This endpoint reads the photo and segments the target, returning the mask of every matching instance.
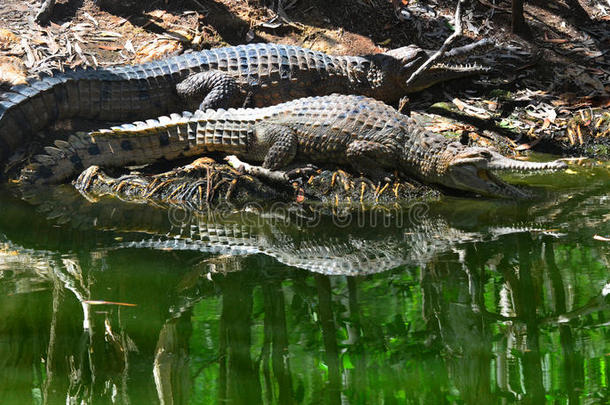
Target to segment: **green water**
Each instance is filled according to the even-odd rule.
[[[278,206],[241,212],[226,208],[198,213],[105,200],[91,203],[65,187],[23,202],[0,190],[0,403],[5,404],[156,404],[406,404],[497,404],[501,403],[550,404],[608,403],[610,378],[610,241],[610,181],[608,168],[576,170],[577,174],[527,179],[551,192],[536,202],[522,203],[453,198],[376,211],[365,215],[332,217]]]

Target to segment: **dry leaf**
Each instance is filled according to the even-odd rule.
[[[0,48],[3,49],[9,49],[16,45],[19,45],[19,38],[12,32],[6,29],[1,28],[3,29],[0,29]]]
[[[93,22],[93,24],[97,27],[99,25],[96,19],[88,13],[86,12],[84,12],[85,17],[89,19],[89,20]]]
[[[124,48],[129,52],[133,54],[137,53],[136,52],[135,49],[131,40],[129,40],[125,42]]]
[[[136,62],[147,62],[152,60],[159,59],[165,57],[169,54],[173,54],[176,53],[182,49],[181,43],[177,41],[172,41],[167,40],[163,41],[155,41],[139,49],[136,54]]]
[[[170,38],[178,40],[184,42],[189,42],[192,40],[193,36],[189,33],[187,31],[181,30],[177,30],[175,31],[167,31],[166,30],[165,35],[170,37]]]
[[[109,45],[111,46],[103,45],[98,45],[98,48],[105,50],[112,51],[117,51],[123,49],[123,48],[119,46],[115,46]]]
[[[550,126],[551,122],[549,118],[545,118],[543,122],[542,128],[543,130],[548,128]]]
[[[544,37],[544,41],[550,43],[560,44],[565,43],[569,41],[568,39],[554,38],[549,38],[547,32],[545,32]]]
[[[164,10],[158,9],[147,13],[148,16],[153,17],[153,19],[159,20],[163,19],[162,18],[166,13]]]
[[[27,84],[26,80],[27,72],[20,59],[15,57],[5,57],[0,59],[0,83],[6,83],[12,85]]]
[[[110,37],[117,38],[122,37],[122,34],[116,32],[108,31],[102,31],[97,34],[98,35],[102,37]]]
[[[463,111],[466,105],[462,101],[457,98],[454,98],[452,101],[460,111]]]

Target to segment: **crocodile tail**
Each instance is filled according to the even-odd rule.
[[[138,165],[151,163],[160,159],[173,160],[182,156],[187,157],[198,155],[208,152],[220,152],[247,156],[251,138],[254,133],[253,127],[256,117],[267,115],[267,109],[231,109],[227,110],[220,109],[204,111],[198,110],[194,113],[186,112],[133,123],[90,132],[81,132],[69,137],[68,142],[55,140],[55,146],[45,147],[45,154],[34,156],[35,162],[25,167],[21,173],[20,182],[26,184],[56,184],[74,177],[85,169],[93,165],[105,167],[123,167],[129,165]]]
[[[14,86],[4,93],[0,93],[0,162],[4,161],[19,147],[30,141],[37,132],[52,125],[56,120],[76,117],[91,119],[125,121],[164,114],[176,107],[177,100],[174,89],[175,75],[182,75],[184,69],[176,61],[179,57],[163,61],[156,61],[141,65],[127,66],[103,69],[80,69],[41,76],[35,79],[29,80],[27,84]]]
[[[164,116],[144,122],[140,121],[129,124],[88,132],[79,132],[69,137],[67,141],[56,140],[53,146],[44,147],[45,154],[34,155],[34,163],[29,164],[22,170],[19,181],[24,184],[56,184],[72,178],[92,165],[111,167],[146,164],[164,158],[168,160],[175,159],[181,155],[189,155],[194,152],[197,123],[190,120],[193,114],[186,112],[180,114],[173,114],[169,117]]]
[[[4,161],[18,147],[25,141],[29,140],[32,134],[44,127],[48,123],[53,122],[59,116],[58,105],[51,100],[54,99],[53,87],[64,87],[58,84],[64,81],[56,77],[51,76],[32,81],[27,84],[14,86],[6,92],[0,94],[0,161]]]

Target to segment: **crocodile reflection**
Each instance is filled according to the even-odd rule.
[[[179,206],[161,207],[139,204],[130,204],[106,198],[91,203],[64,188],[51,189],[50,195],[36,196],[36,209],[50,219],[50,223],[44,224],[39,219],[34,227],[41,230],[36,234],[42,237],[48,232],[57,233],[56,224],[66,224],[61,228],[82,250],[83,244],[99,249],[143,248],[161,250],[190,250],[213,254],[230,254],[237,255],[262,254],[272,257],[281,263],[322,274],[361,275],[386,271],[402,265],[423,265],[439,253],[455,249],[459,244],[496,239],[503,234],[530,231],[554,235],[562,232],[552,221],[557,212],[568,213],[578,208],[579,198],[574,198],[527,205],[518,205],[489,201],[476,202],[455,200],[444,203],[415,202],[405,207],[382,207],[365,211],[349,211],[344,214],[325,215],[306,206],[282,204],[264,208],[254,204],[237,208],[229,205],[206,210],[183,209]],[[66,235],[56,235],[52,240],[62,240],[66,245]]]
[[[0,296],[0,394],[10,405],[33,395],[32,387],[44,403],[187,403],[197,398],[219,403],[361,403],[402,393],[404,398],[423,403],[443,403],[450,394],[465,403],[499,402],[502,398],[534,403],[549,395],[566,396],[573,402],[605,391],[594,365],[605,361],[604,350],[595,339],[608,315],[607,285],[608,245],[594,245],[593,234],[608,234],[606,188],[590,193],[533,205],[496,204],[482,201],[461,205],[452,200],[431,205],[412,222],[396,222],[397,213],[377,212],[376,226],[335,224],[327,217],[316,218],[317,226],[306,227],[313,217],[289,211],[235,213],[175,211],[170,217],[167,209],[102,200],[92,205],[79,197],[45,197],[35,207],[3,200],[4,215],[0,216],[0,289],[5,293]],[[350,265],[328,269],[328,256],[341,254]],[[366,277],[336,277],[301,271],[293,266],[326,273],[370,274]],[[561,381],[561,392],[548,387],[544,381]],[[426,385],[404,383],[422,378],[435,377]],[[578,302],[571,300],[568,291],[581,291]],[[580,268],[597,269],[577,278]],[[218,239],[202,238],[213,230]],[[220,252],[244,254],[224,256]],[[23,232],[20,226],[37,232]]]
[[[48,259],[48,274],[36,267],[40,278],[29,292],[17,275],[0,281],[4,291],[20,280],[23,288],[1,296],[2,368],[0,391],[11,404],[28,393],[36,381],[23,382],[24,375],[30,375],[37,358],[45,358],[46,377],[40,389],[47,403],[64,402],[95,403],[101,398],[127,403],[187,403],[210,377],[215,381],[217,403],[263,403],[269,384],[276,393],[269,402],[282,404],[317,399],[322,403],[340,403],[340,392],[347,392],[347,403],[359,403],[364,398],[387,395],[404,388],[404,383],[434,368],[436,386],[423,391],[407,386],[405,396],[436,404],[455,386],[463,403],[493,403],[503,397],[535,403],[547,393],[543,380],[565,381],[565,395],[576,401],[595,387],[595,369],[589,365],[604,360],[591,337],[604,324],[609,307],[607,286],[600,282],[600,273],[590,280],[576,279],[565,273],[565,263],[583,255],[587,249],[575,250],[572,258],[563,258],[554,251],[564,249],[560,239],[548,236],[536,237],[526,233],[499,236],[497,240],[466,245],[463,251],[441,253],[424,267],[392,271],[370,278],[336,278],[294,270],[264,255],[200,260],[196,255],[167,261],[172,252],[127,249],[107,250],[104,256],[54,253],[23,249],[35,264]],[[319,392],[311,386],[299,393],[302,369],[298,366],[303,346],[321,348],[328,384]],[[196,323],[195,308],[201,303],[217,305],[219,318],[206,329]],[[583,305],[569,304],[565,291],[576,289],[588,291]],[[392,361],[377,363],[374,347],[390,340],[394,342],[386,349]],[[143,278],[132,276],[140,263],[147,263],[146,294],[138,287]],[[202,352],[193,353],[192,341],[212,341],[212,346]],[[212,266],[229,270],[208,279],[205,275]],[[372,311],[371,300],[376,300],[384,311]],[[319,378],[314,367],[306,372],[309,378]],[[485,295],[491,281],[497,293]],[[561,347],[550,346],[550,341],[561,338]],[[4,247],[16,252],[19,247],[5,242]],[[33,305],[34,298],[43,295],[42,305]],[[587,345],[587,353],[577,350],[577,344]],[[404,308],[422,305],[414,314]],[[552,360],[544,357],[551,349],[556,353]],[[371,384],[384,375],[384,385]],[[402,364],[423,364],[418,367],[396,367]],[[340,348],[337,336],[347,335]],[[351,359],[349,368],[344,367],[346,355]],[[264,339],[255,333],[264,329]],[[45,282],[52,288],[40,289]],[[551,286],[543,281],[548,275]],[[370,393],[362,387],[374,387]]]
[[[215,211],[196,211],[122,203],[106,198],[92,204],[63,186],[36,200],[34,205],[1,194],[0,241],[0,343],[0,394],[10,405],[32,395],[32,386],[45,403],[74,402],[187,403],[198,395],[219,403],[362,402],[403,392],[404,397],[426,403],[441,403],[451,394],[466,403],[496,402],[503,398],[535,403],[545,395],[564,395],[574,401],[604,390],[593,365],[604,361],[604,345],[594,340],[608,314],[607,288],[608,244],[594,244],[594,234],[609,235],[607,183],[602,183],[587,192],[530,204],[445,200],[393,211],[377,210],[333,224],[333,217],[281,206],[269,211],[254,206],[243,214],[234,207]],[[423,375],[435,375],[427,389],[404,384]],[[323,373],[300,347],[313,348],[325,366]],[[202,305],[218,308],[204,325],[200,320]],[[550,391],[544,381],[561,381],[562,392]],[[597,274],[577,277],[580,268],[598,268]],[[369,277],[329,277],[325,274],[365,274]],[[574,291],[581,291],[578,303],[571,298]],[[321,388],[310,381],[326,381]]]

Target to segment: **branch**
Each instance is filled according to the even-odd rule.
[[[433,55],[414,72],[406,82],[407,87],[413,83],[418,76],[419,76],[426,70],[434,63],[445,54],[449,45],[454,42],[457,37],[461,36],[463,31],[461,21],[461,5],[464,0],[458,0],[458,1],[454,18],[454,31],[445,41],[439,50]]]
[[[237,158],[234,154],[229,156],[225,157],[225,161],[231,166],[237,170],[243,171],[245,173],[256,177],[268,179],[269,181],[281,183],[285,183],[289,181],[289,177],[287,175],[285,171],[277,171],[268,169],[260,166],[256,166],[243,162]]]

